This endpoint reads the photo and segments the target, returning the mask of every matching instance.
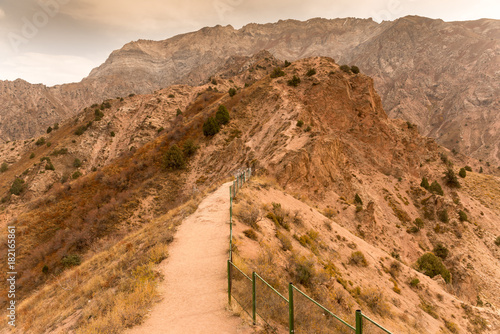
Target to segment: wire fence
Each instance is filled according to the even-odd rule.
[[[230,239],[229,258],[227,263],[228,279],[228,302],[230,306],[233,299],[237,302],[244,311],[251,317],[254,324],[258,324],[258,318],[262,320],[268,329],[275,333],[311,333],[315,333],[368,334],[393,334],[381,326],[358,310],[355,314],[355,324],[350,324],[289,282],[288,293],[279,292],[254,271],[250,276],[246,274],[232,262],[232,222],[233,200],[243,185],[252,176],[252,168],[238,172],[235,176],[235,180],[230,187]],[[288,327],[288,331],[283,330]]]

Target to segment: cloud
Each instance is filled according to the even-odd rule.
[[[2,79],[13,80],[20,78],[34,84],[43,83],[50,86],[63,83],[80,81],[84,77],[88,75],[91,69],[100,65],[86,58],[72,55],[56,55],[36,53],[25,53],[12,57],[0,63],[0,68],[2,68]]]

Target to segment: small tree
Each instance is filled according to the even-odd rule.
[[[184,156],[182,151],[178,146],[174,144],[169,149],[166,153],[163,160],[165,169],[180,169],[185,168],[186,163],[185,162]]]
[[[51,133],[53,129],[51,129],[53,128],[49,126],[46,131],[47,134]]]
[[[354,65],[352,66],[351,66],[350,70],[355,74],[361,73],[360,72],[360,71],[358,67]]]
[[[198,147],[192,139],[189,139],[185,141],[183,145],[183,152],[186,157],[190,157],[190,156],[194,155],[194,154],[198,148]]]
[[[237,94],[235,93],[237,92],[235,88],[230,88],[228,92],[230,97],[232,97]]]
[[[276,78],[280,77],[285,76],[285,72],[279,67],[275,67],[273,71],[270,76],[272,78]]]
[[[459,176],[462,178],[465,178],[466,176],[466,170],[465,168],[461,168],[459,172]]]
[[[311,70],[310,68],[306,74],[306,76],[310,77],[315,75],[317,73],[315,69],[313,68],[311,68]]]
[[[343,65],[339,67],[341,68],[340,69],[345,72],[348,73],[349,73],[351,72],[351,68],[347,65]]]
[[[458,212],[459,216],[459,220],[463,222],[466,221],[468,221],[468,217],[466,213],[463,211],[461,210]]]
[[[430,187],[428,181],[426,177],[423,177],[421,182],[420,186],[427,190],[429,190]]]
[[[75,158],[73,162],[73,166],[77,168],[82,166],[82,162],[79,160],[81,159]]]
[[[11,184],[10,192],[11,194],[18,195],[23,191],[25,187],[25,181],[19,178],[16,178],[12,185]]]
[[[445,183],[450,187],[455,188],[459,188],[461,187],[457,177],[455,173],[452,168],[448,168],[446,172],[444,174]]]
[[[286,60],[285,61],[284,66],[285,68],[291,65],[291,62],[290,62]]]
[[[176,116],[182,115],[182,111],[178,108],[176,111]]]
[[[5,162],[3,162],[0,167],[0,172],[2,173],[7,171],[8,169],[8,164]]]
[[[449,252],[449,250],[441,243],[439,243],[434,247],[433,252],[436,256],[437,256],[442,259],[444,259],[448,256]]]
[[[203,125],[203,132],[205,136],[212,136],[216,134],[220,131],[220,128],[218,122],[212,117],[210,117]]]
[[[223,125],[228,123],[230,119],[230,117],[229,113],[227,109],[224,105],[220,105],[215,115],[215,118],[218,124]]]
[[[465,170],[471,172],[472,172],[472,168],[471,167],[467,165],[467,166],[464,167]]]
[[[358,204],[363,205],[363,202],[359,195],[356,193],[355,195],[354,202]]]

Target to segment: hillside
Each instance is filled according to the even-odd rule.
[[[19,286],[20,326],[42,334],[46,329],[90,333],[94,327],[117,333],[143,321],[146,309],[157,299],[158,265],[167,255],[177,227],[188,217],[211,188],[231,178],[237,170],[251,165],[258,176],[237,199],[237,246],[242,265],[255,269],[278,287],[289,281],[299,284],[315,297],[322,290],[325,305],[340,305],[339,311],[347,314],[360,307],[395,332],[435,333],[454,329],[459,333],[478,332],[493,333],[499,330],[500,247],[494,243],[500,235],[499,179],[484,166],[484,173],[474,172],[482,165],[476,160],[450,152],[420,134],[412,123],[388,118],[370,77],[342,70],[331,58],[315,57],[298,60],[288,66],[264,52],[250,58],[234,58],[223,73],[214,74],[214,82],[195,87],[172,86],[150,94],[115,99],[90,107],[46,136],[46,144],[25,143],[19,150],[20,157],[0,178],[2,197],[2,222],[17,226]],[[447,270],[431,279],[418,271],[417,260],[428,251],[438,254]],[[222,103],[229,111],[230,121],[214,136],[203,136],[203,123],[216,113]],[[455,173],[468,164],[473,171],[449,186],[443,176],[449,168]],[[6,195],[16,177],[24,181],[20,195]],[[295,274],[302,257],[311,279],[304,281]],[[441,184],[443,194],[433,187],[420,187],[422,178]],[[366,265],[354,255],[355,250],[364,254]],[[245,213],[256,211],[255,219],[246,220]],[[184,150],[178,153],[171,147],[176,144]],[[186,167],[182,169],[179,154],[185,159]],[[84,163],[76,168],[75,157]],[[32,149],[36,159],[29,159]],[[420,283],[409,284],[416,277]],[[234,87],[234,94],[225,93]],[[383,297],[372,293],[382,291]]]
[[[0,138],[4,140],[26,139],[41,134],[50,125],[78,112],[86,105],[134,93],[150,93],[174,84],[200,85],[232,63],[235,57],[247,57],[265,49],[281,60],[292,60],[313,56],[330,56],[340,64],[358,65],[363,72],[373,77],[389,117],[404,119],[417,125],[422,134],[436,138],[440,144],[496,166],[500,165],[498,125],[499,91],[498,70],[500,26],[497,20],[483,20],[464,22],[447,22],[420,17],[409,16],[393,21],[385,21],[379,24],[369,19],[312,19],[305,22],[290,20],[265,25],[249,24],[238,30],[230,26],[206,28],[162,41],[141,40],[126,44],[122,49],[114,51],[105,62],[79,83],[52,87],[6,82],[0,83],[0,99],[6,107],[1,110]]]

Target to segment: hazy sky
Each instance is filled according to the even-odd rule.
[[[21,78],[33,83],[43,83],[49,85],[79,81],[89,74],[90,70],[105,61],[110,52],[133,40],[142,39],[160,40],[182,33],[197,30],[205,26],[232,24],[236,29],[250,22],[263,23],[274,22],[280,19],[294,19],[305,20],[315,17],[331,18],[346,17],[373,18],[377,21],[392,20],[405,15],[418,15],[450,21],[486,18],[500,19],[500,0],[287,0],[115,0],[0,0],[0,80],[13,80]]]

